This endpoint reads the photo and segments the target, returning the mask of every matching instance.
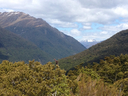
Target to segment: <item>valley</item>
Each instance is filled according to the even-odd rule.
[[[47,59],[43,64],[47,63],[45,62],[53,61],[54,58],[59,59],[76,54],[86,49],[83,45],[76,40],[74,38],[67,35],[66,35],[55,28],[51,27],[47,22],[42,19],[33,17],[28,14],[26,14],[22,12],[2,12],[4,13],[0,13],[0,26],[5,29],[12,32],[20,37],[21,37],[34,44],[38,47],[39,50],[41,50],[49,55],[50,56],[46,56]],[[45,58],[39,58],[39,60],[43,60]],[[35,58],[31,58],[30,60],[34,59]],[[13,61],[15,60],[10,60]],[[15,46],[14,44],[13,46]],[[35,60],[37,60],[36,58]],[[25,59],[24,61],[26,61]],[[52,59],[49,59],[50,58]]]

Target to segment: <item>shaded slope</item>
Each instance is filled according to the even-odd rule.
[[[82,51],[86,49],[85,47],[76,40],[73,38],[64,34],[56,29],[50,26],[48,23],[41,19],[37,19],[24,13],[20,12],[9,12],[11,13],[6,12],[5,13],[1,13],[0,18],[0,26],[1,24],[3,28],[7,28],[6,29],[11,31],[32,42],[36,45],[41,49],[55,58],[58,59],[72,55],[73,55]]]
[[[15,62],[16,61],[22,61],[22,60],[26,62],[29,62],[27,61],[35,59],[37,61],[41,61],[42,63],[43,64],[44,64],[50,60],[51,60],[51,57],[44,52],[35,45],[32,43],[26,40],[15,34],[4,29],[0,27],[0,63],[3,60],[7,60]]]
[[[67,70],[73,67],[82,63],[84,64],[82,65],[87,65],[87,63],[98,62],[106,56],[108,56],[113,55],[118,56],[122,53],[123,54],[128,54],[128,30],[124,30],[120,32],[108,39],[102,42],[97,44],[90,48],[82,52],[72,56],[64,58],[59,60],[59,65],[60,63],[61,68],[63,68]]]

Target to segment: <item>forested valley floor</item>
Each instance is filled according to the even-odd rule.
[[[41,65],[40,62],[31,61],[27,64],[23,61],[15,62],[15,63],[4,60],[0,65],[0,96],[128,96],[128,57],[127,53],[126,55],[121,54],[121,55],[116,57],[114,56],[105,57],[104,60],[100,60],[100,64],[95,62],[94,63],[87,66],[82,66],[82,64],[77,65],[74,70],[70,70],[66,75],[66,71],[60,68],[59,65],[52,64],[51,61],[44,65]]]

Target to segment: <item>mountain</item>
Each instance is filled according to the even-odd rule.
[[[22,12],[3,12],[5,13],[0,13],[0,26],[1,26],[6,29],[32,42],[36,45],[41,49],[52,56],[54,58],[58,59],[72,55],[73,55],[82,51],[86,49],[83,45],[78,42],[78,41],[71,37],[66,35],[55,28],[51,27],[48,23],[43,20],[39,18],[36,18]]]
[[[82,44],[87,48],[89,48],[94,45],[100,42],[96,41],[97,40],[87,40],[85,41],[80,41],[81,45]]]
[[[41,61],[42,64],[44,64],[50,60],[51,60],[50,54],[49,56],[48,54],[44,52],[40,49],[34,44],[26,40],[15,34],[4,29],[0,27],[0,62],[2,62],[2,60],[8,60],[12,62],[21,61],[29,62],[27,61],[32,60],[33,60],[33,59],[37,61]]]
[[[80,64],[87,65],[87,63],[98,62],[101,60],[99,59],[104,59],[105,56],[108,56],[113,55],[118,56],[122,53],[123,54],[128,54],[128,30],[124,30],[116,34],[110,38],[106,40],[91,47],[90,48],[75,55],[64,58],[59,60],[60,67],[65,69],[68,70],[73,67]]]

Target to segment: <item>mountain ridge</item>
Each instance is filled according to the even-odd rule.
[[[18,13],[13,12],[7,13],[9,12],[4,12],[0,14],[0,26],[1,26],[6,29],[30,41],[31,42],[32,42],[42,50],[47,53],[51,55],[53,57],[57,59],[58,59],[73,55],[82,51],[86,49],[83,45],[72,37],[69,36],[59,31],[58,29],[54,28],[47,23],[47,22],[42,19],[36,18],[22,12],[18,12]]]
[[[104,56],[116,55],[114,56],[119,56],[121,54],[128,54],[128,29],[127,30],[123,30],[114,35],[108,39],[91,47],[90,48],[75,55],[64,58],[59,60],[60,63],[60,67],[65,69],[68,70],[71,68],[75,67],[77,65],[82,64],[84,66],[88,64],[88,63],[92,64],[94,62],[100,62],[100,59],[104,59],[106,57]]]

